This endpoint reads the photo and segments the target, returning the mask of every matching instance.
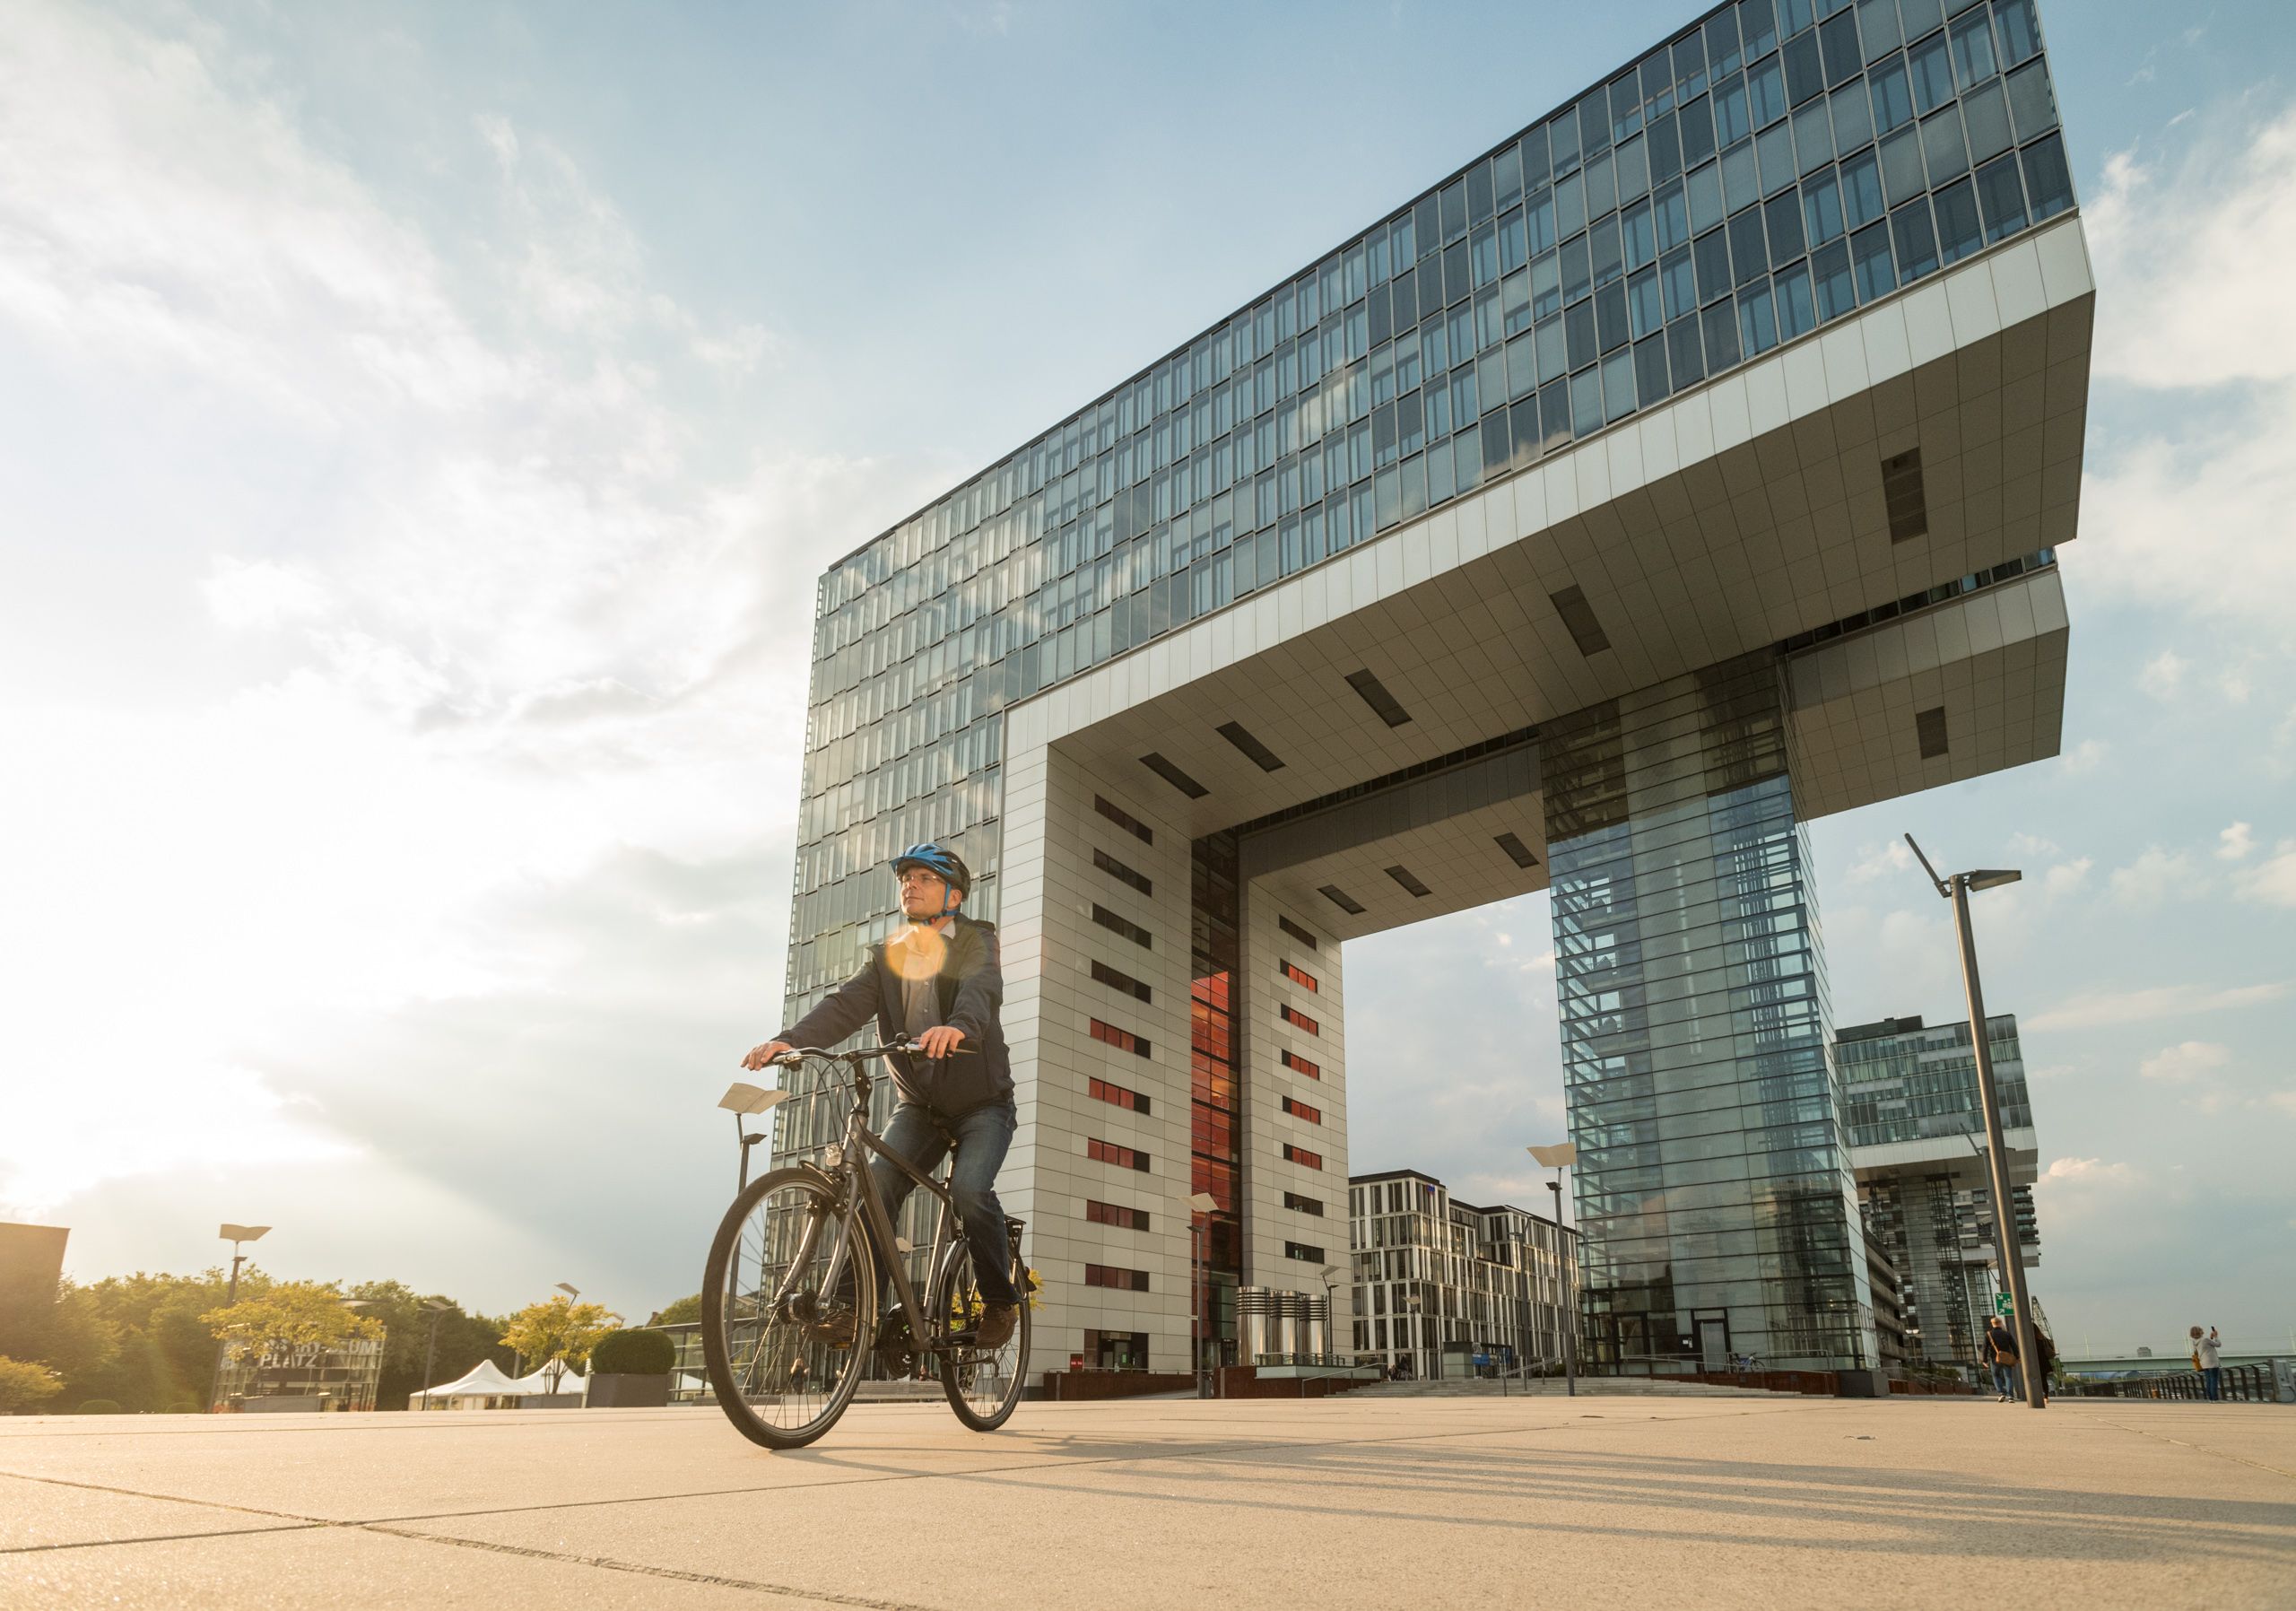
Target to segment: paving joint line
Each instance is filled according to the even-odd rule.
[[[2166,1433],[2126,1424],[2107,1420],[2103,1424],[2145,1438],[2164,1442],[2215,1458],[2225,1459],[2296,1481],[2296,1472],[2216,1449],[2170,1436]]]
[[[934,1611],[917,1603],[801,1588],[705,1572],[628,1562],[606,1556],[584,1556],[509,1544],[405,1530],[393,1524],[370,1523],[345,1524],[352,1528],[413,1541],[476,1550],[669,1580],[737,1589],[762,1594],[862,1607],[869,1611]]]
[[[1570,1431],[1585,1421],[1610,1416],[1584,1415],[1542,1424],[1426,1431],[1387,1436],[1300,1440],[1246,1444],[1204,1444],[1083,1459],[1048,1458],[961,1470],[888,1472],[862,1476],[649,1494],[624,1495],[380,1518],[338,1520],[27,1473],[0,1470],[0,1476],[81,1490],[275,1519],[283,1526],[0,1547],[0,1554],[116,1546],[330,1528],[383,1530],[420,1523],[524,1515],[615,1505],[631,1505],[935,1479],[961,1480],[1052,1468],[1065,1469],[1185,1459],[1242,1459],[1270,1452],[1465,1440],[1545,1431]],[[1706,1420],[1787,1413],[1801,1406],[1788,1404],[1729,1411]],[[517,1548],[445,1535],[406,1535],[481,1547]],[[1675,1418],[1649,1415],[1619,1420],[1621,1425],[1644,1425]],[[854,1601],[864,1606],[887,1605],[893,1611],[919,1611],[893,1602]]]

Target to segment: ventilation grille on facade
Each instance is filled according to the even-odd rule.
[[[1431,890],[1407,869],[1400,866],[1392,866],[1385,869],[1387,875],[1399,885],[1415,897],[1424,898],[1431,894]]]
[[[1538,860],[1518,836],[1510,832],[1495,836],[1495,842],[1519,868],[1529,869],[1538,865]]]
[[[1917,734],[1921,759],[1944,757],[1948,752],[1946,713],[1943,706],[1918,711],[1916,716]]]
[[[1158,753],[1151,753],[1139,758],[1143,763],[1191,799],[1202,798],[1209,792],[1206,788]]]
[[[1883,485],[1891,538],[1893,544],[1921,536],[1926,533],[1926,510],[1919,448],[1916,448],[1882,460]]]
[[[1579,587],[1574,585],[1551,596],[1551,601],[1583,655],[1588,657],[1610,649],[1609,640],[1597,622]]]
[[[1320,886],[1319,893],[1350,915],[1361,915],[1368,910],[1334,884]]]
[[[1366,669],[1360,669],[1348,675],[1345,680],[1389,727],[1397,727],[1412,721],[1413,718],[1404,710],[1377,676]]]
[[[1286,763],[1239,723],[1231,721],[1220,726],[1216,730],[1220,736],[1249,758],[1264,771],[1272,772],[1283,768]]]

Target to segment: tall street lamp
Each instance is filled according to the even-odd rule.
[[[2018,1367],[2028,1406],[2037,1409],[2046,1407],[2039,1373],[2037,1336],[2018,1243],[2006,1152],[1970,910],[1969,893],[2020,882],[2022,872],[2010,869],[1976,869],[1941,879],[1909,832],[1904,836],[1937,893],[1953,904],[1987,1146],[1987,1170],[1993,1199],[1996,1259],[2010,1294],[2020,1338]]]
[[[1326,1324],[1325,1361],[1337,1358],[1336,1333],[1337,1320],[1334,1295],[1335,1286],[1334,1276],[1344,1273],[1344,1267],[1327,1265],[1321,1268],[1321,1277],[1326,1287]]]
[[[423,1408],[427,1411],[430,1378],[434,1372],[436,1345],[439,1321],[454,1306],[443,1300],[425,1300],[422,1306],[430,1316],[422,1388],[421,1395]]]
[[[550,1363],[551,1377],[550,1390],[554,1395],[558,1392],[566,1366],[565,1360],[566,1338],[562,1336],[558,1348]],[[569,1325],[570,1329],[572,1307],[579,1301],[579,1290],[568,1283],[555,1284],[555,1289],[568,1295],[570,1302]]]
[[[1200,1249],[1200,1242],[1208,1239],[1208,1217],[1218,1206],[1213,1195],[1200,1191],[1190,1197],[1191,1218],[1190,1224],[1193,1372],[1198,1398],[1209,1397],[1205,1341],[1208,1330],[1205,1286],[1208,1274],[1208,1248]]]
[[[241,1252],[242,1244],[260,1240],[272,1228],[267,1226],[250,1226],[226,1223],[219,1226],[219,1237],[232,1243],[233,1250],[226,1307],[235,1305],[237,1285],[241,1265],[248,1257]],[[226,1345],[219,1338],[211,1383],[211,1411],[220,1405],[220,1380]]]
[[[749,1132],[743,1121],[745,1117],[765,1113],[787,1098],[786,1090],[763,1088],[740,1081],[731,1084],[718,1106],[734,1114],[741,1157],[737,1192],[745,1189],[751,1147],[769,1138],[765,1131]]]
[[[1575,1396],[1576,1302],[1571,1281],[1571,1262],[1563,1230],[1562,1171],[1576,1164],[1576,1143],[1568,1142],[1546,1145],[1532,1145],[1526,1149],[1539,1165],[1553,1169],[1556,1174],[1547,1184],[1553,1196],[1558,1265],[1562,1285],[1561,1328],[1568,1396]]]

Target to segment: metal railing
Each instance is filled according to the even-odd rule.
[[[2205,1381],[2200,1371],[2186,1371],[2100,1380],[2078,1377],[2067,1377],[2057,1390],[2066,1396],[2180,1401],[2206,1401]],[[2272,1363],[2221,1366],[2221,1398],[2226,1402],[2283,1402],[2273,1364]]]

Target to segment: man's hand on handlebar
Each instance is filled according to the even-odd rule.
[[[940,1025],[926,1030],[916,1038],[926,1057],[935,1059],[944,1058],[958,1049],[964,1038],[963,1032],[952,1026]]]
[[[762,1070],[778,1058],[794,1049],[789,1043],[778,1041],[754,1047],[742,1060],[741,1067],[752,1071]]]

